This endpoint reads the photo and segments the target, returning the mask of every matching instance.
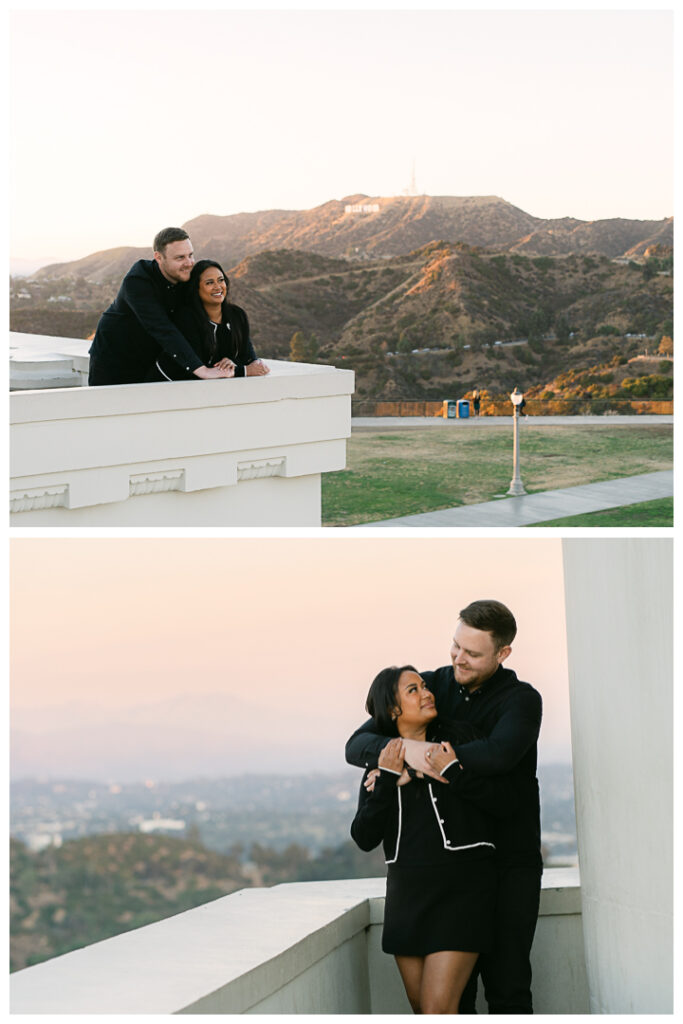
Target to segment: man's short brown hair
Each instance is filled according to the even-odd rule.
[[[168,227],[159,231],[154,239],[153,246],[153,250],[163,255],[167,245],[177,241],[189,240],[189,235],[184,229],[176,227]]]
[[[510,645],[516,636],[517,628],[515,618],[509,609],[502,603],[496,600],[490,599],[486,600],[478,600],[471,603],[459,613],[460,620],[472,628],[488,632],[491,634],[497,649]]]

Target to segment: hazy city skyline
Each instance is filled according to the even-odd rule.
[[[149,245],[154,232],[165,223],[180,223],[206,212],[221,215],[264,209],[305,209],[352,194],[398,195],[409,186],[414,162],[418,192],[433,195],[498,195],[537,217],[660,219],[673,214],[672,11],[409,11],[230,11],[13,11],[11,23],[11,161],[12,260],[72,259],[119,245]]]
[[[272,771],[285,764],[297,770],[334,770],[343,766],[343,741],[365,717],[363,705],[372,676],[387,664],[412,662],[424,670],[448,663],[450,642],[460,608],[475,598],[495,596],[511,605],[520,627],[508,665],[541,690],[545,707],[540,749],[543,760],[569,760],[570,748],[561,541],[553,539],[277,539],[13,539],[11,558],[12,717],[15,730],[23,733],[26,756],[46,757],[62,748],[72,770],[81,754],[111,766],[116,751],[122,762],[139,756],[135,739],[146,746],[160,730],[176,744],[176,756],[189,765],[194,750],[218,766],[239,763],[248,771]],[[169,752],[159,740],[159,765]],[[52,763],[52,775],[60,775],[60,763]]]

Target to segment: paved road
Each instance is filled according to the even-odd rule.
[[[370,430],[394,430],[420,426],[429,426],[458,429],[466,429],[475,425],[488,427],[510,425],[513,416],[492,416],[472,417],[461,419],[446,419],[439,417],[352,417],[352,432],[364,432]],[[579,426],[597,425],[602,426],[626,426],[673,425],[673,415],[588,415],[584,416],[536,416],[522,417],[521,424],[522,430],[526,425],[541,426],[566,425]]]
[[[409,527],[519,527],[550,520],[673,496],[673,470],[658,472],[504,499],[363,524],[363,528]]]

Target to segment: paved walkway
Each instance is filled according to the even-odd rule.
[[[441,417],[352,417],[352,432],[361,432],[369,430],[392,430],[429,425],[437,427],[448,427],[456,429],[463,429],[477,425],[488,427],[510,425],[513,417],[509,416],[488,416],[445,419]],[[630,426],[669,425],[673,424],[673,415],[619,415],[535,416],[521,417],[521,429],[528,425],[544,427],[558,425],[587,426],[591,425],[608,426]]]
[[[669,470],[618,479],[468,505],[363,524],[363,528],[372,527],[515,527],[667,497],[673,496],[673,470]]]

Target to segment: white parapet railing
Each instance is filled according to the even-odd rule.
[[[13,974],[10,979],[11,1012],[28,1014],[237,1013],[411,1014],[393,958],[381,952],[385,882],[384,878],[284,884],[268,889],[246,889],[168,919],[83,948]],[[535,1012],[554,1014],[588,1013],[588,996],[582,934],[578,869],[553,869],[545,871],[538,926],[532,956]]]
[[[327,366],[267,360],[271,373],[266,377],[91,387],[41,388],[10,393],[10,444],[11,466],[10,521],[13,526],[131,527],[238,526],[242,527],[319,526],[321,521],[321,473],[345,468],[347,439],[351,431],[351,397],[354,385],[354,372]]]

